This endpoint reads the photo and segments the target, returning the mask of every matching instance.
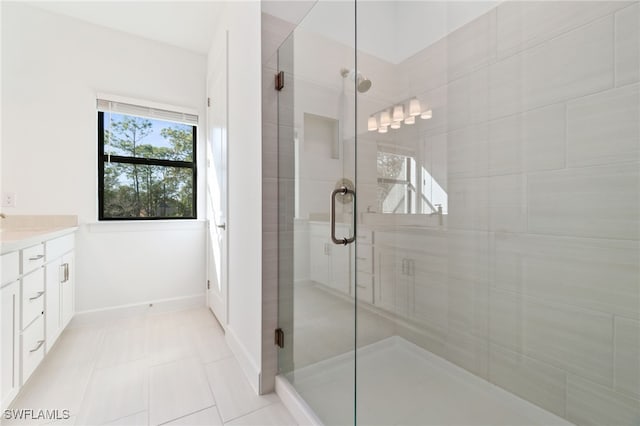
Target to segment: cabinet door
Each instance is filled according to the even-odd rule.
[[[62,327],[61,310],[61,283],[64,272],[60,259],[46,265],[45,278],[46,286],[45,295],[46,299],[45,310],[46,349],[47,351],[52,347],[59,335]]]
[[[8,285],[0,291],[1,314],[0,323],[0,385],[2,409],[5,409],[13,399],[17,393],[19,388],[19,364],[20,354],[19,345],[20,311],[20,302],[19,281]]]
[[[403,317],[409,317],[412,310],[411,308],[414,295],[414,287],[415,261],[408,253],[392,248],[381,248],[376,250],[378,256],[376,276],[377,283],[375,303],[380,306]]]
[[[350,289],[350,271],[349,267],[350,263],[350,246],[342,246],[334,244],[331,248],[330,263],[330,276],[329,285],[336,290],[349,295]]]
[[[395,312],[396,298],[396,252],[392,249],[382,248],[377,251],[377,262],[376,280],[377,282],[375,304],[389,311]]]
[[[74,258],[74,252],[71,252],[63,256],[62,261],[67,274],[63,274],[63,281],[61,284],[61,309],[62,328],[66,327],[73,316],[75,311],[74,307],[75,299]]]
[[[329,257],[332,249],[331,245],[327,242],[326,237],[311,233],[310,238],[310,280],[326,285],[329,283]]]

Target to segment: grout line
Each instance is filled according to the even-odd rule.
[[[237,416],[230,419],[226,421],[223,419],[223,424],[226,424],[233,421],[249,415],[266,408],[276,404],[276,403],[281,401],[276,401],[278,402],[270,402],[267,404],[258,408],[252,410],[246,413]]]
[[[177,417],[158,424],[158,426],[165,425],[167,424],[186,417],[206,410],[212,408],[216,408],[215,404],[214,404],[192,412]]]
[[[569,134],[568,129],[569,125],[568,106],[569,101],[564,101],[564,133],[563,137],[564,157],[564,169],[568,169],[568,153],[569,137],[568,139]]]
[[[138,411],[133,413],[127,414],[117,418],[108,420],[107,421],[106,423],[100,423],[103,425],[115,422],[122,419],[132,416],[142,413],[149,412],[144,410],[140,410]],[[149,416],[146,417],[149,418]]]

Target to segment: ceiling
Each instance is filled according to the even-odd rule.
[[[394,64],[399,63],[487,12],[498,4],[499,0],[458,0],[454,1],[428,0],[393,0],[359,1],[357,10],[358,16],[356,20],[353,1],[319,0],[300,23],[300,27],[348,46],[354,46],[354,36],[355,24],[357,20],[358,49]],[[285,20],[289,20],[290,10],[286,2],[275,2],[266,12]]]
[[[182,48],[202,54],[207,53],[215,32],[219,17],[225,4],[218,1],[37,1],[30,4],[52,12],[65,15],[105,27]]]

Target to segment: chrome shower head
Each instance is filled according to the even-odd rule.
[[[371,80],[367,78],[359,72],[356,73],[355,69],[349,70],[343,67],[340,72],[343,78],[348,78],[355,82],[358,92],[363,93],[367,92],[371,88],[372,84]]]

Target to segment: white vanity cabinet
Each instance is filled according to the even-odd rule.
[[[6,409],[35,370],[42,361],[74,314],[74,250],[75,232],[55,232],[43,237],[44,242],[37,242],[37,237],[33,237],[23,243],[22,241],[14,242],[10,251],[1,255],[0,318],[0,383],[1,409]]]
[[[330,236],[330,227],[328,223],[324,222],[311,222],[309,225],[310,239],[309,246],[310,249],[309,254],[311,260],[309,273],[311,280],[346,294],[350,294],[350,263],[351,251],[350,246],[337,245],[332,242]],[[339,236],[346,236],[350,229],[349,225],[341,224],[336,224],[336,231]]]
[[[74,234],[70,234],[45,242],[46,254],[46,306],[45,310],[46,344],[47,351],[51,348],[72,317],[74,312]]]
[[[2,408],[6,408],[17,394],[20,386],[19,376],[20,372],[20,329],[21,313],[19,271],[20,262],[19,257],[19,251],[2,255],[2,282],[0,290],[0,400]]]

